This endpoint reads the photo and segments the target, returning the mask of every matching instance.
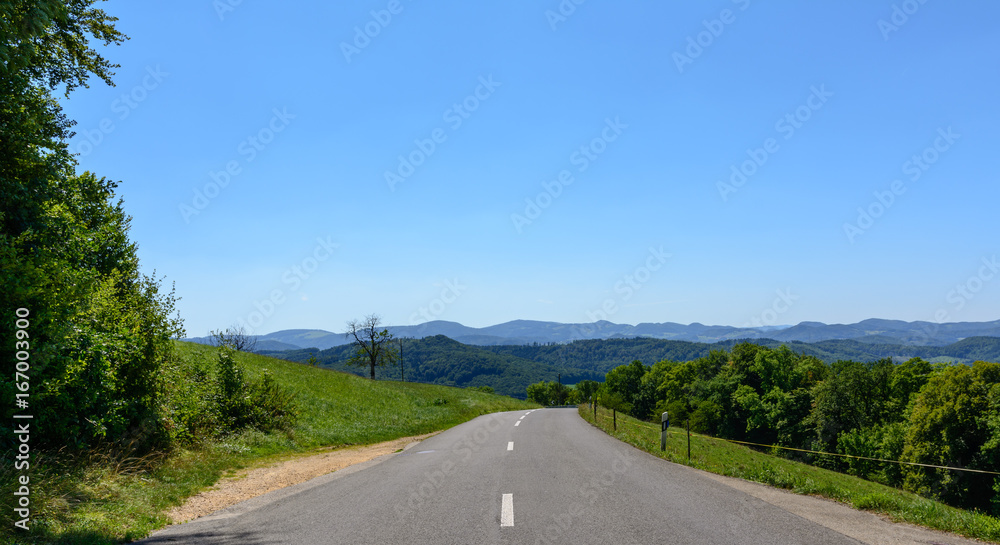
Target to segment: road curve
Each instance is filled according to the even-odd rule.
[[[368,544],[405,543],[450,544],[661,544],[706,545],[730,544],[833,545],[859,544],[858,540],[811,521],[687,467],[665,462],[612,438],[583,421],[573,409],[544,409],[487,415],[447,430],[407,450],[256,498],[192,522],[167,528],[140,542],[147,544]]]

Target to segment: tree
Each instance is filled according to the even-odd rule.
[[[550,405],[566,405],[570,391],[567,387],[559,382],[549,381],[548,385]]]
[[[584,380],[577,383],[575,387],[576,391],[578,391],[581,397],[581,402],[587,402],[591,401],[593,396],[597,391],[597,390],[600,385],[597,381],[591,380]]]
[[[827,451],[835,451],[837,436],[842,432],[868,427],[903,418],[902,414],[891,414],[891,381],[894,365],[891,360],[885,359],[874,362],[862,363],[850,361],[839,361],[832,364],[829,376],[813,388],[814,402],[808,421],[815,427],[820,446]]]
[[[65,86],[65,96],[79,86],[87,87],[88,76],[92,73],[112,87],[113,66],[89,46],[88,34],[106,44],[118,44],[128,38],[112,26],[117,19],[92,6],[94,0],[67,1],[63,0],[15,0],[0,4],[0,128],[0,203],[2,234],[15,237],[29,230],[46,232],[46,204],[66,202],[75,195],[66,191],[66,178],[72,176],[76,162],[68,150],[67,142],[74,134],[69,130],[75,122],[67,119],[51,92],[60,86]]]
[[[257,344],[257,336],[250,333],[243,324],[235,324],[223,331],[212,331],[211,335],[214,345],[220,347],[227,346],[239,352],[255,352]]]
[[[541,381],[530,385],[526,387],[526,393],[528,401],[533,401],[544,406],[549,406],[551,401],[550,394],[550,389],[545,381]]]
[[[561,405],[566,404],[569,398],[571,390],[564,385],[555,381],[542,381],[529,385],[526,389],[527,399],[538,403],[544,406]]]
[[[892,398],[890,412],[898,414],[902,414],[913,400],[930,377],[932,370],[932,364],[916,357],[896,366],[892,373],[890,384]]]
[[[578,389],[574,387],[569,389],[565,404],[570,405],[579,405],[582,403],[586,403],[586,400]]]
[[[617,391],[613,391],[607,388],[605,384],[596,393],[599,404],[607,409],[622,412],[628,411],[631,407],[630,406]]]
[[[608,372],[606,376],[605,384],[610,391],[617,392],[627,401],[638,392],[640,387],[642,378],[648,369],[641,361],[635,360],[631,364],[618,366]]]
[[[953,365],[930,377],[914,401],[903,452],[903,461],[954,467],[965,467],[990,471],[1000,471],[1000,459],[996,447],[1000,442],[997,411],[1000,407],[1000,363],[975,362],[972,366]],[[966,508],[988,509],[995,492],[989,478],[964,472],[913,466],[907,466],[904,470],[906,489]]]
[[[51,89],[64,84],[66,96],[78,86],[87,87],[87,80],[92,73],[111,85],[112,68],[116,68],[88,45],[88,34],[108,45],[112,43],[118,44],[129,38],[114,28],[113,23],[118,20],[99,9],[91,8],[96,0],[15,0],[3,3],[0,21],[0,58],[5,72],[24,74],[34,81]]]
[[[699,381],[703,383],[713,378],[721,367],[728,360],[728,355],[724,355],[720,358],[721,351],[714,350],[711,357],[718,360],[714,366],[709,358],[703,358],[681,363],[677,363],[665,360],[656,363],[653,367],[659,377],[659,383],[657,387],[658,405],[657,412],[668,411],[675,420],[686,420],[696,407],[700,401],[694,393],[695,385]]]
[[[352,320],[347,323],[347,330],[346,337],[353,340],[356,350],[354,355],[348,360],[348,364],[363,367],[368,366],[370,370],[370,379],[375,380],[375,368],[393,364],[398,360],[398,353],[394,343],[392,343],[393,335],[384,328],[380,331],[381,318],[375,314],[370,314],[360,321]]]
[[[108,45],[128,39],[112,26],[116,19],[93,7],[95,0],[14,0],[0,4],[0,260],[0,337],[13,338],[14,312],[28,313],[33,409],[38,432],[32,434],[33,445],[83,448],[98,440],[126,445],[149,447],[163,437],[161,397],[164,387],[159,370],[171,356],[171,339],[184,333],[179,319],[170,318],[176,298],[159,292],[159,280],[140,273],[135,244],[128,240],[130,219],[114,192],[118,184],[88,172],[78,173],[67,144],[74,122],[67,119],[52,92],[59,88],[67,96],[93,75],[112,86],[113,66],[88,45],[91,37]],[[13,397],[13,377],[0,379],[0,394]],[[0,346],[0,359],[13,362],[13,344]]]

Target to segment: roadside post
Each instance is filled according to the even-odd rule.
[[[661,451],[665,451],[666,441],[666,437],[667,431],[669,427],[669,416],[668,412],[663,412],[661,416]]]

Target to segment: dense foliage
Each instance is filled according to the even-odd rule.
[[[1000,364],[979,361],[968,365],[932,364],[916,357],[898,365],[888,358],[863,363],[841,360],[828,365],[811,355],[797,354],[786,346],[772,348],[743,342],[727,350],[712,350],[708,355],[684,362],[662,360],[650,367],[636,361],[610,369],[597,395],[600,403],[643,419],[658,418],[660,412],[669,411],[672,422],[689,421],[692,430],[723,438],[761,444],[903,462],[1000,472]],[[784,451],[785,455],[907,489],[963,508],[976,508],[1000,515],[1000,480],[993,475],[868,460]]]
[[[235,350],[224,345],[219,348],[215,390],[203,404],[205,412],[218,418],[218,430],[224,432],[251,428],[266,432],[276,430],[287,430],[291,428],[299,412],[295,402],[295,393],[278,385],[269,371],[265,369],[262,377],[255,380],[247,378],[244,370],[235,359]]]
[[[543,381],[529,385],[526,389],[527,399],[538,403],[544,406],[576,405],[592,401],[592,396],[601,384],[596,381],[590,380],[584,380],[573,386],[568,386],[556,381]]]
[[[161,293],[159,279],[141,274],[134,244],[127,237],[130,219],[113,193],[118,184],[88,172],[76,173],[76,161],[66,148],[73,122],[66,119],[52,93],[58,88],[67,96],[94,75],[111,85],[112,65],[88,46],[88,38],[116,44],[127,38],[112,26],[116,19],[92,7],[93,1],[17,1],[0,4],[0,187],[0,334],[0,359],[13,363],[16,349],[28,353],[28,370],[17,382],[12,371],[0,378],[0,396],[13,400],[15,391],[28,391],[26,412],[32,413],[32,447],[85,447],[99,442],[151,447],[171,440],[162,419],[162,385],[159,372],[172,355],[170,339],[183,333],[179,319],[170,317],[176,301],[172,293]],[[15,319],[20,316],[27,319],[25,343],[15,346]],[[2,437],[6,446],[13,444],[9,427]]]

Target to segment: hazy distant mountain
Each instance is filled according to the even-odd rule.
[[[858,323],[847,325],[840,324],[828,325],[816,322],[804,322],[792,327],[768,334],[773,339],[784,341],[796,341],[811,342],[841,339],[851,339],[863,342],[888,342],[905,345],[926,346],[941,346],[954,343],[965,338],[977,336],[1000,336],[1000,321],[984,322],[937,323],[920,321],[915,322],[875,319],[868,319]]]
[[[607,371],[637,359],[648,365],[664,360],[687,361],[706,356],[713,350],[731,350],[738,340],[703,343],[640,337],[624,339],[591,339],[559,344],[471,346],[440,335],[405,341],[404,369],[406,380],[458,386],[492,386],[498,393],[524,398],[527,385],[544,380],[561,380],[569,385],[584,380],[604,381]],[[971,337],[957,343],[941,347],[864,343],[853,340],[829,340],[812,343],[793,341],[785,343],[771,339],[759,339],[752,342],[773,348],[786,344],[793,352],[813,356],[829,364],[839,360],[865,362],[888,358],[900,363],[916,356],[932,362],[971,363],[976,360],[1000,361],[1000,337]],[[318,351],[313,348],[269,352],[265,354],[292,361],[304,362],[315,356],[322,367],[369,376],[368,368],[348,367],[345,363],[355,351],[352,347],[344,345]],[[376,369],[376,377],[395,380],[401,378],[399,366]]]
[[[945,346],[966,338],[979,336],[1000,337],[1000,320],[989,322],[961,322],[957,323],[907,322],[895,320],[870,319],[854,324],[826,324],[818,322],[802,322],[793,326],[775,326],[752,328],[741,328],[729,326],[709,326],[698,323],[685,325],[671,322],[662,323],[620,324],[603,321],[586,324],[569,324],[554,322],[518,320],[482,328],[474,328],[447,321],[433,321],[413,326],[388,326],[388,330],[397,337],[420,338],[442,335],[468,345],[514,345],[564,343],[576,340],[645,337],[659,339],[710,343],[740,339],[772,339],[780,341],[815,342],[833,340],[850,340],[871,344],[895,344],[913,346]],[[296,348],[312,348],[325,349],[349,343],[344,334],[320,330],[295,329],[275,332],[257,337],[260,350],[278,350]],[[206,343],[208,337],[186,339]]]

